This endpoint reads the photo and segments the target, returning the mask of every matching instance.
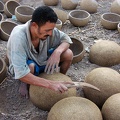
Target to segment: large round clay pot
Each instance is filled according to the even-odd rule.
[[[58,4],[59,0],[43,0],[44,4],[48,6],[56,6]]]
[[[12,17],[12,15],[15,15],[15,8],[18,6],[20,6],[20,3],[14,0],[10,0],[6,2],[4,6],[4,11],[7,17]]]
[[[90,62],[91,62],[100,66],[107,67],[109,67],[115,65],[120,64],[120,46],[116,43],[113,41],[106,40],[102,40],[98,42],[91,46],[89,54],[89,58]]]
[[[2,0],[3,3],[5,3],[10,0]],[[20,2],[22,0],[16,0],[14,1]]]
[[[119,15],[115,13],[105,13],[101,15],[101,23],[104,28],[112,30],[117,29],[117,26],[120,21],[120,15]]]
[[[15,15],[18,21],[22,23],[24,23],[28,21],[32,18],[32,15],[35,9],[34,8],[27,5],[21,5],[17,7],[16,7],[15,11]]]
[[[52,90],[42,87],[31,85],[30,86],[30,91],[29,89],[30,98],[33,104],[43,110],[45,110],[49,111],[54,104],[60,100],[64,98],[72,96],[76,96],[76,89],[74,88],[67,89],[69,90],[67,91],[66,92],[61,94]],[[70,79],[71,78],[61,73],[57,73],[51,74],[41,73],[39,76],[39,77],[54,81],[67,81],[72,82],[72,80]]]
[[[90,13],[94,13],[97,12],[98,4],[96,0],[82,0],[80,3],[80,9],[86,10],[86,11]]]
[[[60,9],[56,8],[53,9],[55,13],[56,13],[58,17],[62,22],[63,23],[65,23],[68,18],[68,13]]]
[[[8,40],[11,33],[14,27],[17,26],[17,23],[10,21],[1,21],[0,26],[0,38],[3,40],[7,41]]]
[[[120,0],[114,0],[111,5],[110,11],[114,13],[120,14]]]
[[[7,70],[6,64],[2,58],[0,58],[0,84],[2,84],[2,83],[5,79],[6,78]]]
[[[103,105],[106,100],[112,95],[120,92],[120,74],[116,71],[110,68],[104,67],[99,68],[93,69],[90,73],[89,72],[85,79],[85,82],[93,85],[99,88],[100,90],[100,92],[97,91],[89,88],[85,88],[85,86],[83,89],[85,97],[95,103],[98,107],[102,108]]]
[[[72,50],[73,54],[73,58],[72,62],[73,64],[79,62],[83,59],[85,53],[85,49],[83,43],[79,40],[75,38],[71,38],[73,43],[73,44],[70,45],[70,49]]]
[[[1,13],[4,12],[4,4],[1,0],[0,2],[0,11]]]
[[[65,98],[59,101],[53,106],[48,114],[48,116],[47,120],[103,120],[102,117],[101,113],[99,109],[94,103],[87,99],[80,97],[67,97],[69,98]]]
[[[62,8],[68,10],[72,10],[76,8],[78,4],[78,0],[61,0],[61,4]]]
[[[83,10],[72,10],[69,14],[69,19],[71,23],[75,26],[80,27],[86,26],[88,23],[90,19],[90,15],[87,11]]]
[[[103,105],[102,110],[103,119],[106,120],[120,120],[120,93],[116,93],[118,94],[115,94],[111,96],[107,99]]]

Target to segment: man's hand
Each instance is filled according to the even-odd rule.
[[[60,57],[61,53],[55,50],[51,55],[47,62],[45,69],[45,72],[47,72],[47,74],[53,74],[54,70],[57,72],[59,71],[59,67]]]
[[[74,83],[73,82],[69,82],[55,81],[50,81],[50,86],[49,87],[50,89],[60,93],[63,93],[68,90],[67,84],[68,85],[74,85]]]

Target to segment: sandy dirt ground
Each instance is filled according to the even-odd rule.
[[[67,73],[68,77],[69,75],[73,81],[84,81],[85,78],[88,73],[92,70],[96,68],[100,67],[100,66],[93,64],[89,62],[89,54],[88,52],[90,48],[90,46],[94,44],[95,42],[96,41],[100,39],[114,41],[120,45],[120,33],[116,30],[108,30],[104,29],[100,22],[100,17],[103,13],[111,11],[110,10],[111,2],[113,2],[113,0],[98,0],[98,2],[99,4],[97,13],[91,14],[91,17],[90,21],[87,26],[83,27],[80,27],[80,28],[82,32],[76,32],[70,37],[74,37],[82,41],[87,51],[83,59],[79,62],[73,65],[74,64],[72,64]],[[44,111],[34,106],[29,99],[21,98],[18,93],[19,83],[20,83],[19,80],[10,79],[9,74],[6,80],[0,87],[0,120],[45,120],[47,119],[48,111]],[[68,34],[70,34],[75,31],[78,31],[78,27],[74,27],[70,22],[67,22],[67,23],[63,25],[62,30],[63,31]],[[21,0],[20,3],[23,4],[27,4],[34,7],[40,6],[44,4],[42,0]],[[4,58],[6,53],[6,47],[7,41],[0,40],[0,57]],[[116,65],[111,67],[109,67],[119,72],[120,74],[120,65]],[[61,7],[61,3],[59,2],[60,3],[56,6],[54,6],[54,7],[62,9]],[[76,9],[80,9],[80,8],[79,4]],[[83,95],[83,93],[78,91],[79,94]],[[70,12],[70,10],[67,10],[67,12]]]

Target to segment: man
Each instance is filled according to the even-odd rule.
[[[28,95],[27,84],[31,84],[44,87],[56,91],[63,93],[64,92],[68,89],[66,85],[69,84],[73,84],[72,82],[68,83],[69,82],[64,82],[52,81],[42,78],[36,76],[45,71],[49,74],[51,74],[55,71],[58,72],[59,66],[60,64],[60,72],[64,74],[66,74],[66,73],[68,69],[71,64],[73,58],[73,54],[69,47],[72,42],[70,38],[64,33],[55,28],[55,25],[58,18],[54,11],[49,7],[45,6],[42,6],[37,8],[34,12],[32,16],[32,20],[31,20],[26,23],[25,24],[16,26],[13,30],[8,41],[7,48],[7,54],[9,59],[10,67],[9,65],[9,70],[12,75],[14,75],[15,79],[20,79],[21,83],[19,90],[20,94],[26,97],[28,97]]]

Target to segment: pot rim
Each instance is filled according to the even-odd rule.
[[[25,7],[35,10],[35,8],[27,5],[19,5],[21,6],[17,6],[15,9],[15,12],[20,15],[23,16],[27,16],[31,17],[33,15],[25,15],[18,12],[17,9],[21,8],[25,8]]]
[[[69,17],[73,18],[77,20],[80,20],[87,19],[91,16],[90,13],[84,10],[73,10],[69,12]],[[83,12],[87,14],[88,16],[84,18],[76,18],[71,15],[71,13],[73,13],[74,12]]]
[[[116,21],[116,22],[108,20],[103,17],[106,15],[114,15],[119,17],[120,19],[120,15],[116,13],[108,12],[107,13],[103,13],[101,16],[101,19],[107,22],[115,23],[119,23],[120,21]]]

